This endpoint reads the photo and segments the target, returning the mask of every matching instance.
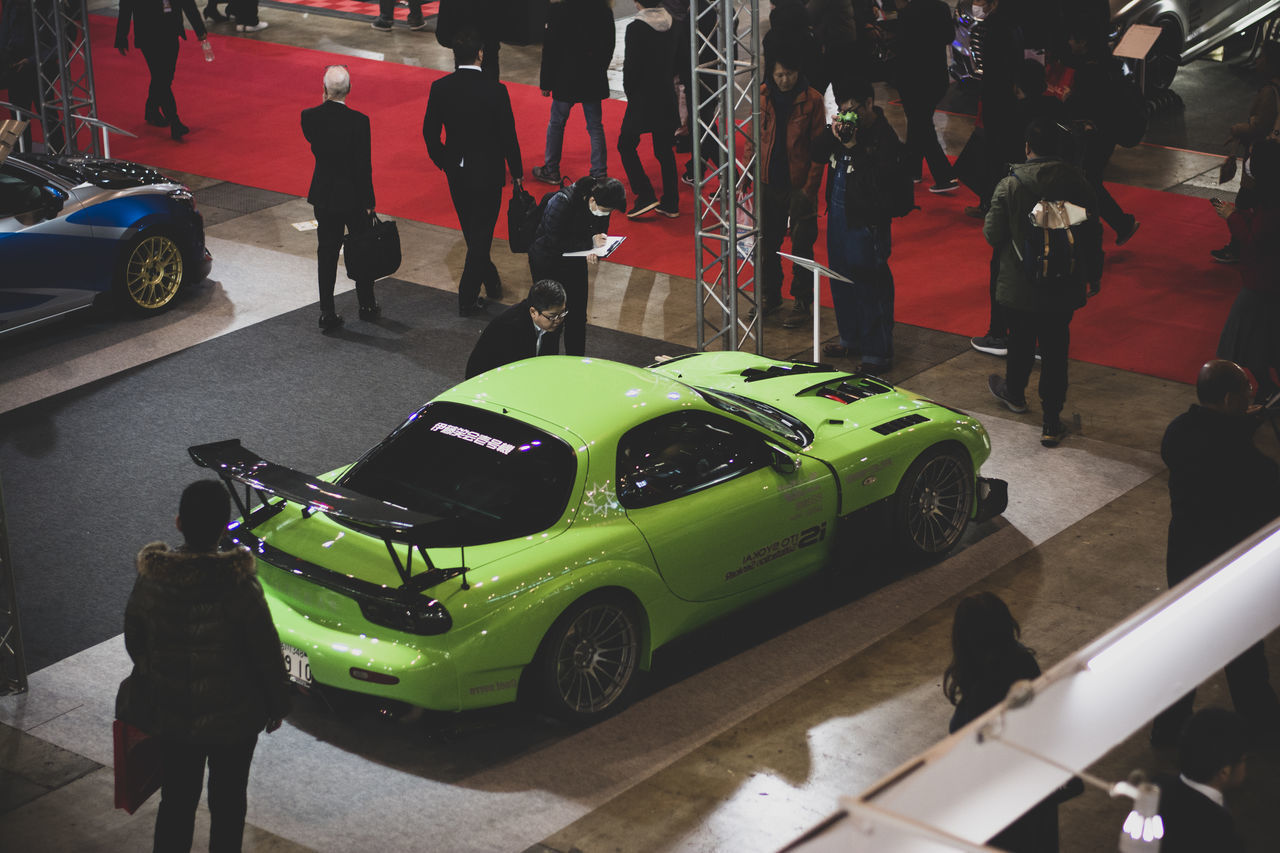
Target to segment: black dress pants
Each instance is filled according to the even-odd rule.
[[[653,153],[660,166],[663,188],[661,202],[664,209],[675,210],[678,206],[678,188],[676,162],[673,147],[673,128],[644,122],[632,109],[628,108],[622,122],[617,142],[617,148],[628,182],[637,201],[655,198],[655,191],[637,152],[641,134],[650,134]]]
[[[1131,225],[1131,218],[1122,209],[1107,189],[1103,181],[1103,175],[1116,146],[1115,141],[1094,133],[1087,136],[1084,145],[1083,170],[1087,179],[1093,187],[1097,196],[1100,218],[1118,234],[1122,235],[1128,232]]]
[[[757,188],[756,203],[759,207],[763,256],[762,285],[765,305],[776,305],[781,301],[783,273],[782,261],[777,253],[789,232],[791,239],[790,254],[812,260],[818,231],[816,215],[789,219],[793,197],[801,191],[792,189],[776,190],[769,184],[762,184]],[[799,303],[810,305],[813,300],[813,272],[793,263],[790,296]]]
[[[501,282],[496,268],[491,259],[491,246],[501,207],[502,189],[501,185],[486,185],[479,181],[464,168],[454,168],[447,173],[448,186],[467,249],[464,265],[458,288],[459,307],[464,308],[473,305],[479,296],[482,283],[490,297],[496,299],[501,295]]]
[[[585,356],[585,346],[588,292],[588,264],[584,257],[560,257],[550,258],[530,253],[529,258],[531,275],[534,282],[544,279],[553,279],[563,285],[566,295],[566,308],[568,312],[561,329],[565,355]]]
[[[204,783],[205,765],[209,767],[208,804],[211,819],[209,853],[240,853],[247,806],[247,789],[250,767],[257,739],[255,734],[250,740],[232,744],[199,744],[162,740],[163,785],[154,833],[153,853],[186,853],[192,846],[196,811]]]
[[[1042,358],[1038,390],[1042,406],[1044,425],[1058,425],[1065,399],[1068,383],[1069,326],[1074,311],[1052,311],[1044,312],[1020,310],[1005,305],[1004,309],[1009,328],[1006,374],[1007,392],[1011,400],[1025,400],[1025,392],[1035,360],[1037,342]]]
[[[933,120],[936,108],[943,94],[934,95],[926,92],[919,93],[903,90],[901,96],[907,123],[906,137],[907,155],[906,167],[913,178],[922,176],[922,161],[927,162],[934,184],[942,184],[954,179],[954,172],[940,144]]]
[[[368,210],[358,208],[338,209],[313,206],[317,224],[318,246],[317,250],[319,299],[322,314],[335,314],[334,299],[338,259],[342,246],[344,233],[353,235],[365,232],[373,225]],[[355,282],[360,306],[370,307],[376,304],[373,280]]]
[[[176,103],[172,89],[179,49],[179,42],[176,37],[163,39],[140,48],[149,69],[150,77],[147,102],[147,111],[158,110],[166,121],[172,122],[176,115]]]

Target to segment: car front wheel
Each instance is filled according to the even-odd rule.
[[[128,308],[143,314],[155,313],[167,307],[177,294],[183,281],[184,265],[182,254],[174,239],[165,233],[148,232],[138,235],[130,244],[121,263],[116,282],[117,293]]]
[[[926,560],[940,557],[953,548],[963,533],[972,513],[975,486],[971,462],[967,453],[958,446],[941,445],[930,448],[914,460],[904,475],[891,501],[892,529],[899,546],[908,556]]]
[[[603,594],[585,597],[572,605],[555,623],[545,638],[538,662],[539,683],[547,710],[555,716],[575,724],[590,723],[622,707],[636,679],[640,644],[640,633],[634,607],[623,596]]]

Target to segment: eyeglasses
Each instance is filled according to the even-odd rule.
[[[569,312],[567,309],[552,313],[547,313],[537,309],[535,309],[540,316],[552,323],[558,322],[564,319]]]

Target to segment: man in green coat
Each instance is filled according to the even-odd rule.
[[[1039,391],[1043,413],[1042,446],[1056,447],[1068,433],[1060,418],[1068,383],[1069,325],[1074,312],[1099,290],[1103,256],[1095,192],[1080,169],[1058,157],[1064,134],[1059,126],[1048,119],[1035,119],[1026,130],[1026,163],[1015,165],[995,189],[984,226],[984,237],[1000,256],[995,299],[1006,310],[1009,328],[1008,352],[1005,376],[991,374],[988,385],[993,395],[1011,411],[1019,414],[1027,412],[1025,393],[1038,348],[1042,358]],[[1022,258],[1033,229],[1041,230],[1029,220],[1033,209],[1042,199],[1072,203],[1088,212],[1087,220],[1073,228],[1075,264],[1069,277],[1051,282],[1035,279]]]

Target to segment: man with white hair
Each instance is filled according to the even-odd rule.
[[[338,258],[345,233],[358,234],[371,228],[375,204],[371,162],[371,137],[369,117],[344,104],[352,83],[346,66],[327,66],[323,79],[324,99],[323,104],[301,111],[301,127],[315,157],[315,166],[307,200],[313,207],[317,224],[319,297],[321,312],[318,325],[324,332],[343,325],[343,318],[335,311],[334,296]],[[375,320],[382,313],[374,295],[372,280],[356,281],[360,319]]]

